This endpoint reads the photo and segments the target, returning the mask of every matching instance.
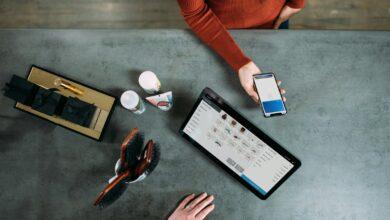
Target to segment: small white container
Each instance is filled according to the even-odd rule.
[[[131,90],[128,90],[122,94],[120,100],[121,104],[124,108],[129,110],[136,114],[142,114],[145,110],[145,106],[143,101],[137,93]]]
[[[160,91],[161,85],[161,84],[155,73],[154,73],[150,71],[144,71],[144,72],[140,74],[138,81],[140,86],[149,94],[154,94]]]

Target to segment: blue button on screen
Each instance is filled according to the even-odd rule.
[[[267,101],[262,103],[264,108],[264,110],[266,113],[279,112],[286,110],[284,108],[283,101],[281,100],[274,100],[272,101]]]

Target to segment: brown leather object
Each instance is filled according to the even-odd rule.
[[[130,143],[135,139],[138,134],[139,136],[139,129],[137,128],[133,128],[128,135],[127,135],[122,143],[121,148],[120,156],[120,160],[121,168],[125,170],[129,169],[128,164],[128,159],[130,158],[126,158],[127,156],[127,151],[130,146]],[[142,143],[141,144],[142,146]]]
[[[126,182],[125,180],[131,175],[130,170],[118,175],[111,183],[109,183],[99,195],[95,202],[94,201],[94,206],[97,206],[104,207],[112,203],[121,196],[124,191],[126,190],[127,186]]]
[[[144,148],[143,154],[138,165],[137,166],[135,170],[135,174],[137,177],[141,175],[150,167],[154,154],[155,142],[154,144],[153,140],[149,140],[146,145],[145,150]]]
[[[135,128],[131,130],[122,143],[119,162],[119,168],[116,167],[116,173],[117,175],[113,181],[107,185],[99,195],[94,204],[95,206],[106,207],[118,199],[128,187],[128,183],[135,181],[140,181],[152,172],[158,164],[160,153],[158,146],[153,140],[149,140],[142,151],[143,143],[143,138],[138,129]]]

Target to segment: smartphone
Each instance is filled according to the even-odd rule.
[[[269,117],[279,115],[286,115],[287,111],[278,87],[274,73],[263,73],[261,74],[257,74],[253,76],[256,89],[260,99],[260,101],[265,117]]]

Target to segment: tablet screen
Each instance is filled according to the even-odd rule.
[[[268,193],[294,166],[293,164],[252,133],[238,122],[231,116],[207,99],[202,99],[182,131],[195,141],[242,178],[246,182],[263,195]]]

